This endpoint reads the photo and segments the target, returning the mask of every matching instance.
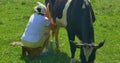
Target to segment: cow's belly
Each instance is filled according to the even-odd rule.
[[[63,10],[63,14],[61,15],[63,15],[61,19],[57,18],[56,17],[56,21],[59,26],[66,27],[67,25],[67,11],[71,1],[73,0],[68,0],[68,2],[66,4],[64,9]]]

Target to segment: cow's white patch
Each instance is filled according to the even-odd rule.
[[[85,7],[85,2],[82,6],[83,10]]]
[[[56,18],[58,19],[56,19],[57,23],[61,24],[62,26],[66,27],[67,23],[67,18],[66,20],[67,16],[67,11],[71,1],[73,0],[68,0],[63,10],[63,15],[61,19]]]
[[[83,3],[82,8],[85,9],[87,4],[88,5],[90,4],[87,2],[90,2],[90,0],[84,0],[85,3]]]
[[[84,53],[86,60],[87,62],[89,58],[89,57],[91,54],[93,50],[93,47],[83,47]]]

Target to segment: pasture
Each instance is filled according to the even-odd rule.
[[[10,43],[14,41],[20,41],[20,38],[22,34],[23,33],[29,18],[31,14],[35,13],[33,9],[37,4],[36,2],[39,1],[37,0],[0,0],[0,63],[69,63],[70,61],[70,49],[67,34],[65,29],[63,28],[60,29],[59,38],[60,43],[60,47],[58,51],[55,46],[54,40],[52,38],[49,40],[53,40],[53,41],[50,42],[50,45],[52,45],[51,50],[52,50],[48,56],[39,57],[33,60],[27,57],[21,57],[21,47],[16,47],[10,46]],[[96,21],[94,24],[95,35],[95,39],[96,43],[98,43],[104,39],[106,38],[106,41],[104,46],[97,51],[95,63],[120,63],[120,26],[120,0],[91,0],[91,3],[93,7],[96,17]],[[79,57],[79,53],[80,51],[78,48],[75,57],[77,61],[77,63],[80,63]],[[40,1],[44,3],[44,0],[39,0]],[[78,39],[77,42],[79,42]]]

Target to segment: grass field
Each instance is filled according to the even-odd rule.
[[[0,63],[69,63],[70,59],[70,49],[68,40],[66,30],[63,28],[61,28],[59,36],[60,46],[59,50],[57,50],[56,51],[54,42],[51,42],[53,46],[53,48],[51,54],[47,56],[40,57],[36,59],[32,60],[27,57],[21,57],[21,47],[14,47],[10,46],[10,43],[14,41],[20,41],[20,38],[28,21],[30,15],[34,13],[34,11],[33,9],[36,4],[37,6],[37,3],[35,3],[39,0],[0,0]],[[95,12],[96,18],[96,22],[94,23],[95,33],[95,39],[96,43],[98,43],[104,39],[105,38],[106,38],[106,42],[104,46],[100,49],[97,51],[97,55],[96,58],[95,63],[120,63],[120,0],[91,0],[92,5]],[[75,57],[77,61],[77,63],[80,63],[79,56],[80,51],[78,48]],[[44,0],[40,0],[38,1],[44,2]],[[52,37],[51,40],[53,40]]]

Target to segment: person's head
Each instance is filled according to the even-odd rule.
[[[38,5],[34,7],[34,9],[37,13],[44,14],[42,15],[46,14],[46,6],[40,2],[36,2],[38,3]]]

